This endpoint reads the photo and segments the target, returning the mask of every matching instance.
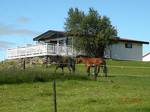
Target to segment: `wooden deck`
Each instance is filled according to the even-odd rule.
[[[7,50],[7,59],[16,59],[20,58],[33,57],[40,56],[55,55],[70,56],[74,56],[76,55],[76,51],[72,49],[74,48],[71,46],[65,46],[53,44],[38,44],[36,45],[32,45],[23,47],[19,47],[10,49]]]

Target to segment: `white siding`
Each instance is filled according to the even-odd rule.
[[[127,60],[136,60],[141,61],[142,59],[142,48],[143,50],[142,44],[136,43],[132,43],[132,48],[127,48],[126,49],[125,44],[124,42],[121,42],[114,44],[111,46],[110,45],[110,49],[107,48],[106,52],[106,56],[112,58],[112,59]]]
[[[73,48],[73,46],[67,46],[66,44],[62,45],[59,45],[59,43],[57,44],[52,44],[54,45],[46,44],[40,44],[28,46],[19,48],[9,49],[7,51],[7,59],[14,59],[18,58],[33,57],[37,56],[52,55],[70,55],[74,56],[82,53],[77,53]],[[105,51],[105,57],[114,59],[123,60],[133,60],[142,61],[142,51],[143,47],[142,44],[138,43],[132,43],[132,48],[126,48],[125,46],[125,42],[119,42],[117,43],[107,47]],[[150,54],[149,56],[145,57],[144,61],[145,60],[150,60]]]

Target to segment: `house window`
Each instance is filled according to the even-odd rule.
[[[125,48],[132,48],[132,43],[125,43]]]
[[[67,46],[68,45],[72,45],[72,39],[71,38],[67,38],[66,41]]]
[[[59,40],[59,44],[62,45],[64,45],[64,40]]]

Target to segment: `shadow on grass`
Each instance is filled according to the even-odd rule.
[[[49,80],[54,80],[55,79],[64,81],[65,80],[91,80],[88,76],[80,74],[76,74],[62,73],[52,73],[48,76],[50,76]]]

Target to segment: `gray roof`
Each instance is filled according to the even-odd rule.
[[[60,31],[50,30],[32,39],[35,41],[43,41],[56,38],[65,37],[66,35],[67,34],[63,31]],[[112,41],[123,42],[127,42],[138,43],[145,44],[149,44],[149,42],[136,40],[133,40],[125,38],[119,38],[115,39],[112,39]]]
[[[50,30],[32,39],[35,41],[42,41],[55,38],[65,37],[65,32],[61,31],[58,31]]]

